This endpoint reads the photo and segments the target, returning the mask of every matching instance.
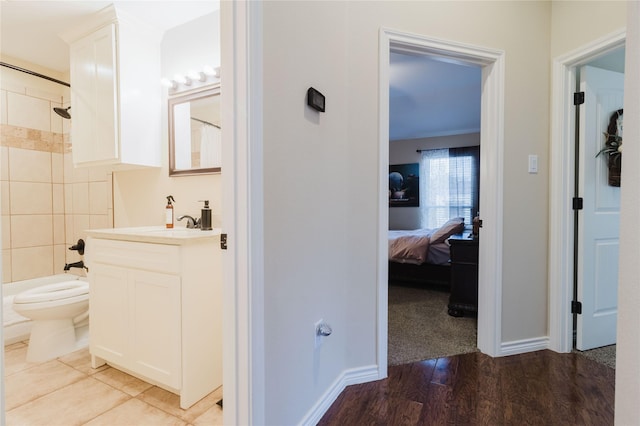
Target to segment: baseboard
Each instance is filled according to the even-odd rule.
[[[519,354],[541,350],[549,349],[549,337],[547,336],[537,338],[527,339],[501,343],[500,356],[506,356]]]
[[[299,423],[301,425],[315,425],[320,421],[322,417],[345,388],[350,385],[374,381],[379,379],[379,372],[377,364],[364,367],[345,370],[334,382]]]

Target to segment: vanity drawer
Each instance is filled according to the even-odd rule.
[[[87,247],[87,256],[89,264],[92,262],[152,271],[174,274],[180,274],[180,247],[178,246],[103,239],[88,238]]]

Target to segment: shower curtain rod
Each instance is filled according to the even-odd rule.
[[[43,74],[13,65],[4,62],[0,62],[0,65],[11,69],[29,74],[35,76],[69,87],[71,87],[69,83],[47,76]]]
[[[222,128],[218,125],[211,123],[207,121],[192,117],[191,118],[192,120],[197,121],[201,123],[215,127],[219,129],[221,129]]]

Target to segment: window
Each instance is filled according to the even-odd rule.
[[[479,146],[470,147],[427,150],[422,150],[421,168],[420,172],[421,180],[420,197],[421,227],[432,229],[440,227],[449,219],[455,217],[463,217],[467,226],[471,225],[473,217],[478,214],[479,206]]]

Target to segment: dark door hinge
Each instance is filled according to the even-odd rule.
[[[226,233],[222,233],[220,239],[220,248],[223,250],[227,250],[227,235]]]
[[[575,106],[583,104],[585,101],[585,92],[577,92],[575,93],[574,94],[574,104]]]
[[[578,301],[572,301],[571,304],[571,313],[574,314],[582,314],[582,303]]]
[[[573,209],[574,210],[582,210],[583,208],[583,198],[581,197],[574,197],[572,201]]]

